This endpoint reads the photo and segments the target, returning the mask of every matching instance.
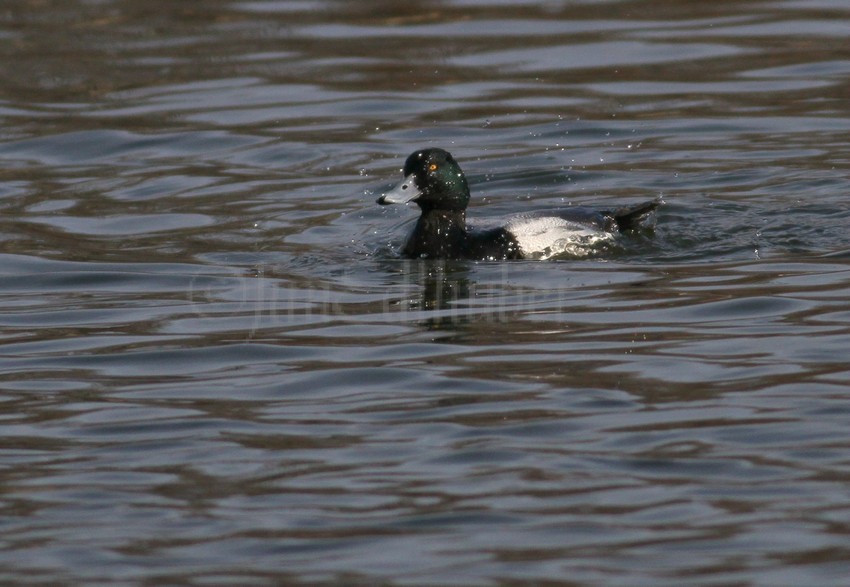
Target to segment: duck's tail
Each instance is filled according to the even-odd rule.
[[[660,197],[655,200],[622,207],[613,211],[612,214],[617,226],[620,231],[626,231],[636,229],[650,229],[654,227],[655,223],[655,210],[664,202]]]

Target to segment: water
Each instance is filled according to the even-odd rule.
[[[167,2],[7,0],[0,11],[0,274],[0,524],[0,581],[19,584],[671,585],[846,585],[850,570],[850,367],[850,238],[847,234],[850,155],[849,8],[841,0],[695,3],[649,1],[353,3],[328,0]],[[374,205],[412,150],[431,145],[452,150],[473,185],[472,219],[575,203],[607,206],[664,197],[655,235],[636,235],[585,259],[512,263],[409,261],[397,257],[416,210]]]

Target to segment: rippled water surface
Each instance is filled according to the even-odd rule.
[[[850,362],[850,4],[842,0],[682,2],[656,0],[363,2],[311,1],[6,0],[0,10],[0,483],[0,582],[7,584],[218,584],[727,586],[846,585],[850,574]],[[412,150],[425,146],[447,147],[463,165],[473,189],[473,220],[568,204],[610,206],[663,197],[655,234],[632,235],[590,256],[542,262],[405,261],[397,254],[417,210],[374,205]]]

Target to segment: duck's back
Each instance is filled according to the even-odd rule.
[[[659,204],[659,201],[651,201],[612,210],[601,210],[581,206],[522,214],[510,218],[503,228],[516,243],[521,258],[536,259],[546,258],[560,254],[568,254],[581,256],[591,253],[594,245],[613,238],[619,232],[651,226],[654,220],[653,213]]]
[[[553,211],[542,213],[528,213],[515,216],[508,220],[504,228],[516,242],[521,258],[530,259],[542,259],[564,253],[583,255],[588,254],[594,245],[601,241],[612,238],[609,219],[597,212],[587,209],[571,209],[567,211]]]

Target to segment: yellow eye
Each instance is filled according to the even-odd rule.
[[[431,171],[435,171],[438,169],[438,165],[431,163],[428,168],[430,172]]]

